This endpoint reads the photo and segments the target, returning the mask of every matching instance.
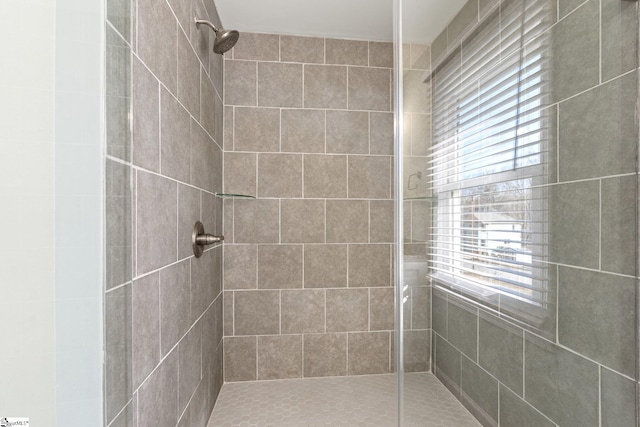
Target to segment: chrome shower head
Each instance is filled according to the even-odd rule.
[[[229,50],[235,45],[239,38],[239,32],[235,30],[229,30],[219,29],[214,26],[210,21],[205,20],[201,20],[196,17],[194,18],[197,29],[199,29],[200,25],[205,25],[211,28],[215,32],[216,36],[214,43],[213,49],[214,53],[223,54]]]

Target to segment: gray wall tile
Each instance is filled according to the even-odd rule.
[[[328,289],[326,295],[326,324],[327,332],[367,331],[369,323],[369,298],[367,289]]]
[[[202,376],[202,332],[201,323],[196,323],[180,342],[178,348],[179,357],[178,378],[178,408],[180,413],[185,409],[195,390]]]
[[[325,239],[325,202],[322,200],[305,200],[283,200],[281,203],[281,218],[282,234],[281,238],[283,243],[324,243]]]
[[[358,65],[368,66],[368,43],[364,41],[326,38],[325,43],[325,55],[327,64]]]
[[[281,61],[286,62],[317,63],[324,63],[324,39],[317,37],[303,37],[280,35],[280,55]]]
[[[302,102],[303,84],[302,80],[303,74],[303,67],[299,64],[291,64],[258,62],[258,105],[272,107],[302,107]]]
[[[255,245],[224,245],[224,290],[245,289],[257,289],[257,253],[258,247]]]
[[[327,234],[327,242],[336,243],[357,243],[361,242],[366,243],[368,240],[368,221],[363,221],[362,218],[368,218],[368,201],[352,200],[328,200],[326,208]]]
[[[265,61],[278,61],[279,57],[279,35],[253,33],[243,32],[237,43],[233,49],[233,59],[241,59]]]
[[[347,66],[304,65],[304,108],[322,108],[347,109]]]
[[[513,391],[522,397],[523,387],[523,331],[487,314],[481,314],[479,321],[479,348],[478,361],[481,366]]]
[[[240,105],[253,106],[257,105],[257,63],[252,61],[239,61],[227,60],[225,63],[225,105]]]
[[[327,153],[356,154],[368,154],[369,150],[369,115],[365,112],[339,111],[332,111],[330,110],[326,112],[326,125],[327,129],[326,140],[326,145]]]
[[[431,287],[411,287],[411,325],[412,329],[427,329],[431,328]]]
[[[260,245],[258,248],[258,289],[279,289],[302,288],[303,274],[303,245]]]
[[[354,67],[349,67],[349,80],[348,103],[350,110],[391,111],[391,74],[390,70],[376,68]]]
[[[347,372],[347,334],[312,334],[308,335],[304,335],[304,377],[344,376]]]
[[[394,118],[393,113],[386,113],[372,112],[370,115],[370,154],[394,155]]]
[[[222,267],[221,262],[222,248],[219,246],[211,250],[205,251],[201,258],[191,258],[191,303],[192,321],[195,321],[205,311],[221,290],[221,275]]]
[[[603,270],[630,275],[636,275],[635,261],[637,258],[636,243],[634,239],[630,237],[630,233],[636,226],[636,194],[637,180],[636,176],[609,178],[601,181],[601,210],[602,214],[601,223],[601,258]]]
[[[191,152],[190,141],[185,137],[189,134],[190,128],[190,118],[189,114],[170,93],[163,89],[161,91],[161,171],[163,175],[171,177],[183,182],[189,182],[190,178],[190,162]]]
[[[222,152],[220,148],[197,122],[192,119],[191,124],[191,140],[192,144],[191,157],[191,184],[212,192],[219,191],[222,187],[222,170],[220,166],[211,168],[212,165],[221,165],[222,159]]]
[[[258,291],[235,291],[235,305],[234,309],[235,315],[235,335],[254,335],[277,334],[280,332],[279,321],[280,323],[279,296],[279,291],[265,290]]]
[[[634,330],[635,318],[635,279],[560,266],[559,271],[558,302],[558,338],[560,343],[590,358],[627,375],[633,376],[635,371],[635,334]]]
[[[133,149],[133,162],[137,165],[155,171],[159,171],[160,148],[159,143],[159,99],[160,87],[158,81],[138,59],[134,57],[132,71],[133,96],[132,101],[132,127]]]
[[[391,200],[370,200],[370,243],[381,242],[390,243],[394,241],[394,202]]]
[[[577,355],[543,340],[535,338],[527,332],[525,350],[525,390],[526,400],[559,425],[598,426],[598,369],[597,365]]]
[[[395,288],[372,288],[370,291],[370,330],[394,330],[394,298]]]
[[[347,245],[305,245],[304,252],[304,288],[315,288],[346,287],[348,278],[347,273],[347,255],[348,257]]]
[[[317,155],[304,155],[304,196],[308,198],[347,198],[347,156]]]
[[[635,412],[636,404],[636,386],[633,381],[603,367],[601,369],[601,411],[602,427],[633,427],[637,425]]]
[[[200,191],[195,188],[182,184],[178,184],[178,258],[181,259],[193,255],[192,240],[192,233],[195,222],[201,219],[200,214],[201,206]],[[208,233],[210,231],[205,228]]]
[[[225,382],[248,381],[252,381],[257,379],[256,375],[257,365],[257,338],[252,336],[250,337],[225,337],[224,342],[224,376]]]
[[[258,197],[289,198],[302,197],[302,155],[296,154],[258,154]]]
[[[369,41],[369,66],[376,67],[393,68],[393,43],[383,42],[377,42]]]
[[[177,260],[177,186],[175,182],[149,173],[138,172],[137,219],[136,225],[137,233],[137,266],[138,274],[142,274]],[[163,215],[158,215],[157,212],[163,212]]]
[[[175,386],[178,382],[178,352],[173,350],[164,360],[148,379],[140,388],[138,392],[138,427],[144,427],[167,426],[177,424],[178,418],[178,387]]]
[[[503,384],[500,387],[500,422],[502,427],[554,427],[556,425],[526,402],[514,394],[507,388]]]
[[[177,97],[189,112],[195,117],[199,117],[200,113],[200,98],[199,83],[200,75],[200,64],[197,55],[190,44],[188,39],[182,31],[178,31],[178,60]]]
[[[107,159],[105,163],[105,246],[106,289],[109,289],[127,282],[132,279],[133,243],[133,226],[132,221],[133,209],[132,172],[129,166]]]
[[[638,42],[638,30],[636,20],[634,19],[635,13],[633,4],[625,2],[620,2],[613,0],[604,0],[601,5],[602,80],[605,81],[620,75],[637,67],[637,57],[634,50]]]
[[[406,372],[428,372],[431,368],[431,335],[430,331],[424,330],[404,330],[404,341],[405,345],[404,352],[404,366]]]
[[[132,373],[132,298],[131,284],[127,284],[105,295],[105,411],[106,422],[112,421],[118,413],[129,401],[133,392]]]
[[[447,321],[448,313],[447,315],[448,304],[447,299],[447,295],[442,292],[438,290],[434,290],[432,297],[432,308],[433,312],[432,317],[432,326],[433,330],[446,339],[448,335]]]
[[[389,332],[368,332],[364,333],[348,333],[348,375],[382,374],[389,372],[389,357],[390,353],[389,348],[390,343]]]
[[[257,195],[257,154],[253,153],[244,153],[224,152],[224,192],[230,194],[241,194],[253,196]]]
[[[279,239],[279,200],[238,200],[234,201],[234,237],[236,243],[278,243]]]
[[[558,1],[559,7],[559,17],[562,18],[564,17],[574,10],[583,3],[579,0],[560,0]]]
[[[258,336],[258,380],[264,380],[290,378],[302,378],[302,335],[283,335],[281,336]]]
[[[460,369],[461,363],[460,361],[461,353],[439,335],[435,334],[435,373],[437,377],[442,378],[444,375],[444,384],[453,388],[452,392],[457,396],[459,395],[460,375]]]
[[[325,153],[325,112],[321,110],[286,109],[282,111],[281,134],[281,139],[282,151],[286,152],[309,153]]]
[[[448,303],[447,315],[448,329],[448,341],[454,346],[474,361],[477,360],[477,339],[478,309],[475,307],[450,296]]]
[[[416,70],[405,70],[403,74],[403,106],[405,112],[414,113],[427,113],[431,112],[431,83],[425,83],[423,77],[424,71]]]
[[[384,244],[378,244],[374,245],[369,244],[365,245],[349,245],[349,273],[348,277],[349,281],[349,287],[378,287],[391,286],[391,246]]]
[[[427,70],[431,69],[431,46],[427,44],[410,44],[410,68],[415,69],[423,70]]]
[[[279,152],[280,133],[279,129],[280,117],[280,112],[278,109],[264,108],[254,108],[241,107],[235,108],[234,135],[234,151]]]
[[[599,10],[599,2],[595,0],[590,0],[574,13],[562,20],[554,27],[552,41],[553,62],[552,71],[554,78],[553,96],[555,100],[565,99],[597,84],[599,79]],[[561,3],[560,10],[561,17],[565,9]]]
[[[635,172],[635,159],[628,154],[636,151],[636,144],[634,138],[636,134],[634,109],[635,101],[627,94],[636,92],[637,82],[636,74],[630,74],[590,90],[560,104],[559,111],[559,176],[561,181],[566,181]]]
[[[322,333],[325,329],[325,290],[303,289],[305,290],[290,290],[282,291],[281,300],[281,321],[283,334],[310,333]]]
[[[600,203],[599,190],[599,183],[595,181],[582,181],[554,186],[550,190],[550,211],[549,215],[550,231],[550,244],[551,260],[561,263],[592,268],[599,268],[599,228],[600,224],[599,207]]]
[[[177,23],[171,10],[166,2],[159,4],[151,0],[140,0],[137,4],[138,54],[141,58],[172,93],[177,93]],[[165,53],[158,56],[158,52]]]
[[[391,186],[392,182],[391,171],[391,157],[383,156],[349,156],[348,163],[348,193],[350,198],[388,199],[391,195]]]
[[[447,50],[447,46],[448,42],[447,37],[447,29],[445,28],[434,40],[431,46],[432,54],[432,58],[434,67],[440,63],[444,58],[444,56]]]
[[[209,134],[215,138],[216,130],[216,121],[217,99],[218,97],[210,80],[203,69],[201,69],[200,89],[201,91],[201,105],[199,121],[201,125]]]
[[[191,325],[191,318],[188,314],[190,311],[190,261],[186,260],[164,269],[160,271],[160,331],[161,353],[163,357],[174,347],[187,331]]]
[[[489,415],[496,423],[498,420],[498,382],[490,375],[468,358],[462,355],[461,362],[460,384],[461,392],[474,402],[473,406],[477,406],[484,414],[476,414],[476,416]]]

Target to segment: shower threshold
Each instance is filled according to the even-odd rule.
[[[344,426],[391,427],[396,426],[396,378],[394,374],[375,375],[226,383],[222,389],[207,427],[230,427],[257,426],[289,427]],[[405,374],[404,399],[404,425],[408,427],[480,427],[479,423],[431,373],[411,373]]]

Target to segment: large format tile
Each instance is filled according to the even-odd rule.
[[[636,167],[634,156],[629,155],[637,150],[633,139],[636,135],[634,110],[635,106],[635,97],[630,95],[637,92],[637,76],[632,73],[592,89],[560,104],[559,113],[559,180],[567,181],[634,172]]]
[[[111,422],[131,398],[133,392],[132,375],[132,302],[131,285],[129,284],[105,294],[105,375],[104,379],[105,385],[105,415],[107,422]]]
[[[178,382],[178,351],[175,350],[169,354],[141,387],[138,392],[138,427],[172,426],[177,424],[178,418],[178,387],[175,386]]]
[[[347,109],[347,67],[343,66],[304,65],[304,108],[320,108],[343,109]]]
[[[238,105],[253,106],[257,105],[257,63],[252,61],[241,61],[227,60],[225,63],[225,105]]]
[[[321,153],[325,152],[325,111],[320,110],[298,109],[287,109],[282,110],[281,133],[282,152],[313,153]]]
[[[257,245],[224,245],[224,290],[245,289],[253,289],[257,288]]]
[[[279,200],[274,200],[267,199],[263,200],[235,200],[233,205],[234,221],[234,237],[236,243],[278,243],[279,239]]]
[[[166,176],[170,177],[183,182],[189,182],[190,178],[190,173],[191,141],[184,137],[190,133],[190,115],[169,92],[162,88],[161,93],[161,173]]]
[[[636,275],[636,261],[637,257],[636,240],[629,231],[635,228],[637,214],[636,197],[637,175],[605,179],[601,181],[601,190],[602,194],[601,205],[602,216],[601,221],[602,230],[601,235],[601,266],[602,270],[630,275]]]
[[[139,275],[153,270],[177,260],[177,184],[169,179],[139,171],[137,182],[137,219],[136,223],[137,237],[137,271]],[[162,211],[162,215],[157,214]]]
[[[368,240],[368,220],[362,220],[368,218],[369,205],[368,201],[354,200],[328,200],[326,209],[327,233],[327,242],[336,243],[366,243]]]
[[[326,143],[327,153],[356,154],[367,154],[369,151],[369,115],[365,112],[341,111],[330,111],[326,111],[326,126],[327,130],[326,137]]]
[[[177,93],[177,22],[168,4],[164,2],[159,4],[151,0],[139,0],[137,4],[138,54],[145,63],[172,93]],[[164,52],[160,56],[158,52]]]
[[[395,288],[374,288],[370,289],[370,330],[394,330],[394,307],[395,297],[394,299]]]
[[[350,198],[389,199],[391,195],[392,178],[391,173],[391,157],[383,156],[349,156],[348,163],[348,194]]]
[[[323,155],[317,155],[305,155],[303,168],[304,196],[307,198],[347,198],[347,156]]]
[[[599,31],[599,2],[595,0],[589,0],[567,18],[560,21],[553,29],[552,42],[552,53],[553,97],[555,101],[560,101],[596,85],[599,80],[600,54]],[[562,16],[563,8],[561,4],[560,11]]]
[[[242,194],[252,196],[257,196],[257,153],[244,153],[224,152],[224,192],[228,194]]]
[[[197,55],[190,44],[188,38],[182,31],[178,31],[178,66],[177,97],[189,112],[195,117],[199,117],[200,113],[200,92],[199,88],[200,70],[200,63]]]
[[[335,39],[327,38],[325,41],[325,58],[327,64],[357,65],[368,66],[368,42],[355,40]]]
[[[328,289],[326,295],[326,327],[328,332],[340,332],[367,331],[369,322],[369,298],[367,289]]]
[[[278,61],[279,57],[279,35],[242,32],[241,36],[233,49],[233,59],[240,59],[264,61]]]
[[[269,108],[261,108],[239,107],[234,109],[234,142],[233,147],[235,151],[279,152],[280,128],[280,113],[279,109]]]
[[[500,387],[500,422],[502,427],[554,427],[556,425],[526,402],[514,394],[502,384]]]
[[[635,412],[636,406],[636,386],[633,381],[603,367],[601,369],[601,409],[602,427],[633,427],[637,425]]]
[[[181,184],[178,185],[178,258],[183,259],[193,255],[192,240],[192,234],[195,223],[201,219],[200,213],[201,209],[200,191],[193,187]],[[205,227],[206,232],[211,231]]]
[[[389,372],[389,359],[390,355],[389,346],[390,342],[389,337],[389,332],[367,332],[363,333],[348,333],[348,375],[367,375],[385,373]]]
[[[349,82],[348,101],[350,110],[391,111],[391,70],[379,68],[349,67]]]
[[[303,78],[303,67],[299,64],[289,64],[260,62],[258,65],[258,105],[270,107],[302,107]]]
[[[262,336],[258,337],[258,380],[268,380],[290,378],[302,378],[302,335],[281,335],[279,336]]]
[[[558,302],[558,338],[560,343],[592,359],[629,376],[633,376],[635,371],[635,287],[636,281],[632,278],[560,266],[559,271]]]
[[[637,66],[637,55],[634,53],[638,43],[638,37],[637,22],[635,18],[636,13],[633,4],[628,2],[620,2],[613,0],[603,0],[601,4],[602,79],[605,81],[631,70]]]
[[[599,268],[599,235],[600,219],[599,210],[600,198],[599,183],[595,181],[582,181],[557,185],[551,188],[549,215],[550,231],[550,260],[560,263],[592,268]]]
[[[144,64],[134,57],[133,59],[132,74],[133,93],[132,100],[132,128],[133,150],[133,164],[155,171],[159,171],[160,148],[159,131],[160,116],[159,112],[160,94],[160,86],[158,81],[145,66]]]
[[[298,154],[258,154],[258,197],[287,198],[298,198],[302,196],[302,155]]]
[[[348,254],[347,245],[332,245],[305,245],[304,252],[304,288],[327,288],[346,287],[348,278],[347,258]]]
[[[479,365],[520,396],[523,391],[523,333],[521,329],[514,327],[492,315],[482,314],[479,320],[479,350],[478,359]]]
[[[345,376],[347,372],[347,334],[309,334],[304,336],[304,370],[303,377]]]
[[[167,354],[187,331],[191,323],[191,318],[188,314],[190,311],[190,263],[188,259],[164,269],[160,271],[160,312],[161,350],[163,356]]]
[[[303,290],[286,290],[282,292],[281,299],[281,328],[283,334],[310,333],[322,333],[325,329],[325,290],[305,289]]]
[[[279,289],[302,288],[303,274],[303,245],[258,245],[258,289]]]
[[[486,418],[487,414],[496,423],[498,419],[499,385],[498,381],[486,372],[472,361],[466,357],[462,356],[460,380],[461,394],[473,401],[471,413],[477,412],[476,414],[478,418]]]
[[[324,243],[325,239],[325,201],[321,200],[282,200],[281,205],[281,227],[282,225],[281,237],[283,243]]]
[[[234,311],[235,319],[234,326],[236,335],[254,335],[277,334],[280,332],[280,302],[279,291],[269,290],[257,290],[255,291],[235,291],[235,298]]]
[[[442,378],[444,384],[457,396],[459,395],[460,371],[461,362],[460,361],[461,353],[446,340],[435,333],[435,373],[437,377]]]
[[[448,312],[447,311],[448,319],[448,341],[454,346],[465,354],[471,359],[477,361],[477,345],[478,339],[477,335],[478,313],[478,309],[471,305],[463,302],[455,298],[449,297]]]
[[[563,426],[598,426],[599,413],[598,366],[594,363],[577,355],[527,333],[525,349],[525,392],[526,400],[556,423]]]
[[[286,62],[317,63],[324,63],[324,39],[319,37],[306,37],[282,35],[280,37],[280,57],[281,61]]]
[[[249,337],[224,337],[224,376],[225,382],[246,381],[251,381],[256,380],[257,362],[257,342],[256,337],[251,336]]]
[[[391,247],[385,244],[349,245],[349,287],[383,287],[391,285]]]
[[[200,322],[197,322],[180,342],[178,348],[179,355],[178,382],[178,408],[181,413],[186,407],[202,377],[202,327]]]

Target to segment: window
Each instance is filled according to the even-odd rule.
[[[547,268],[548,246],[548,209],[546,185],[549,180],[549,148],[554,137],[553,122],[556,113],[550,106],[550,78],[549,37],[542,31],[550,17],[546,2],[513,2],[509,8],[490,17],[449,56],[432,74],[433,96],[433,144],[430,156],[429,173],[433,194],[434,223],[431,246],[431,276],[437,285],[466,296],[536,328],[547,319],[553,303],[550,283],[554,278]]]

